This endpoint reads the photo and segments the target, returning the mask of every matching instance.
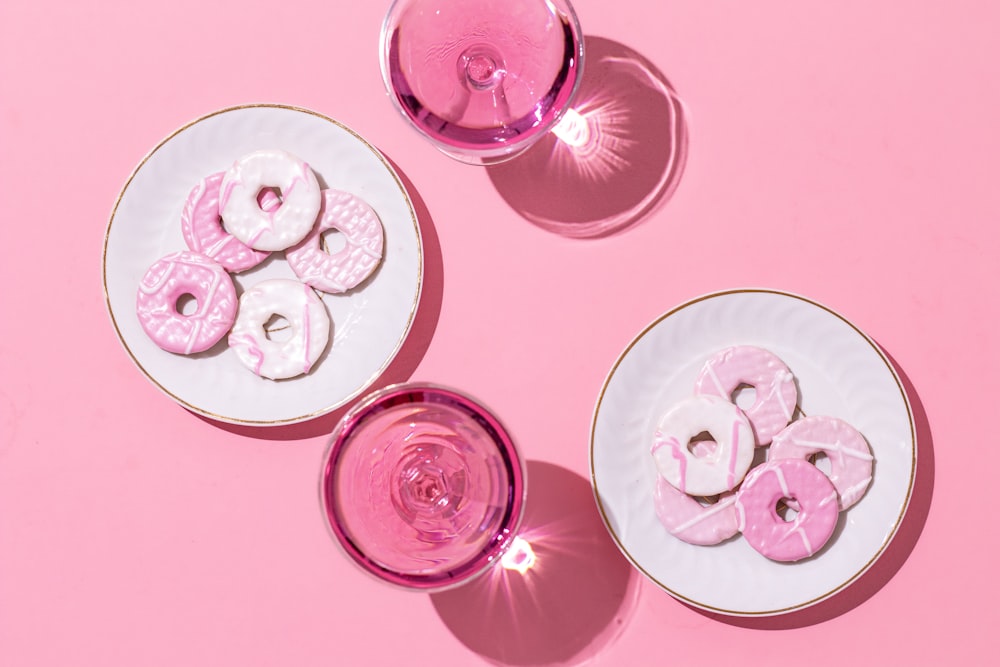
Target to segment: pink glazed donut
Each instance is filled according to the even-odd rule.
[[[741,532],[752,547],[767,558],[783,562],[794,562],[813,555],[826,544],[832,535],[839,516],[837,492],[829,478],[813,464],[799,459],[774,459],[755,467],[746,477],[736,495],[736,504]],[[796,515],[788,522],[777,513],[778,502],[785,500],[798,509]]]
[[[689,396],[675,405],[663,415],[657,427],[651,451],[660,475],[681,492],[697,496],[711,496],[733,489],[743,478],[752,464],[755,448],[752,430],[746,416],[735,404],[714,395]],[[693,452],[698,446],[690,443],[703,432],[707,432],[717,444],[710,453]]]
[[[794,421],[773,438],[768,455],[770,459],[791,458],[807,460],[812,456],[821,453],[826,455],[830,463],[830,478],[839,494],[839,508],[843,510],[853,506],[866,492],[872,480],[873,460],[870,447],[861,433],[845,421],[831,416],[810,416]]]
[[[322,202],[317,223],[302,242],[286,251],[287,261],[300,280],[315,288],[328,293],[342,293],[357,286],[371,274],[381,261],[383,246],[383,230],[380,220],[372,208],[360,198],[350,193],[332,189],[322,190]],[[322,246],[322,233],[332,229],[342,232],[347,244],[336,253],[327,253]]]
[[[189,249],[203,254],[217,261],[228,271],[241,272],[256,266],[269,256],[269,252],[254,250],[223,229],[219,206],[220,188],[225,172],[218,172],[202,179],[192,190],[189,195],[181,214],[181,228],[184,239]],[[274,201],[274,208],[280,202]],[[265,211],[269,208],[262,206]],[[271,197],[276,200],[272,192]]]
[[[320,189],[316,176],[307,163],[290,153],[280,150],[259,150],[241,157],[225,172],[220,191],[220,211],[225,229],[245,244],[257,250],[268,251],[284,250],[304,239],[316,222],[321,200]],[[274,210],[263,210],[259,195],[267,188],[276,188],[282,203]]]
[[[783,361],[771,352],[758,347],[744,345],[731,347],[717,353],[705,363],[696,381],[694,393],[719,396],[731,400],[734,392],[742,385],[752,386],[756,392],[754,404],[745,411],[753,429],[758,447],[767,445],[775,435],[791,421],[798,398],[798,392],[793,375]]]
[[[189,354],[205,351],[222,339],[233,324],[236,315],[237,301],[234,283],[224,268],[209,257],[189,251],[180,251],[168,255],[155,262],[147,271],[140,282],[137,294],[136,306],[139,322],[146,334],[161,348],[174,353]],[[178,308],[178,302],[185,296],[193,297],[196,312],[184,315]]]
[[[707,546],[718,544],[739,532],[738,514],[735,505],[735,494],[731,492],[722,493],[717,501],[706,506],[693,497],[678,490],[661,476],[658,476],[654,493],[654,507],[658,518],[671,535],[691,544]]]

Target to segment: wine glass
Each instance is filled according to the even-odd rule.
[[[422,383],[406,383],[385,387],[362,400],[341,419],[333,433],[321,477],[321,497],[325,516],[335,538],[354,562],[381,580],[412,589],[436,592],[469,581],[494,566],[514,543],[523,512],[525,492],[525,470],[510,436],[495,416],[469,396],[444,386]]]
[[[568,0],[394,0],[383,22],[380,39],[382,76],[392,100],[408,121],[443,152],[465,163],[486,165],[504,161],[520,153],[555,126],[571,104],[582,75],[584,42],[576,15]]]

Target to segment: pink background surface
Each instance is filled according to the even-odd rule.
[[[126,2],[66,3],[8,0],[0,4],[0,182],[4,186],[0,387],[0,665],[59,665],[602,664],[754,664],[809,656],[814,666],[892,658],[900,664],[980,664],[996,645],[998,534],[992,501],[1000,454],[991,434],[997,407],[998,200],[995,186],[1000,140],[996,3],[577,1],[576,8],[596,57],[587,82],[592,92],[619,85],[621,63],[645,63],[669,82],[682,104],[687,157],[654,209],[617,233],[600,239],[570,238],[588,227],[572,221],[627,211],[663,172],[664,101],[635,90],[614,95],[638,143],[617,186],[562,183],[547,202],[531,191],[537,172],[467,167],[441,156],[400,120],[383,92],[376,55],[383,2]],[[344,559],[329,538],[319,513],[315,480],[335,416],[276,430],[232,429],[195,417],[160,394],[125,355],[108,320],[101,281],[101,253],[110,210],[135,164],[172,130],[217,108],[269,101],[314,109],[350,126],[390,157],[410,184],[427,245],[425,295],[415,329],[389,379],[423,379],[454,385],[484,399],[512,429],[529,464],[533,519],[568,537],[545,552],[554,566],[515,600],[519,623],[468,591],[436,596],[403,593],[367,579]],[[606,537],[590,493],[587,449],[593,405],[609,368],[629,340],[651,320],[680,302],[710,291],[746,285],[798,292],[838,310],[879,342],[897,364],[912,394],[920,441],[920,466],[911,512],[885,557],[857,584],[821,606],[784,618],[748,620],[717,618],[686,607],[633,573]]]

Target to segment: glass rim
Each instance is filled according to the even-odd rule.
[[[481,576],[494,567],[514,543],[523,520],[527,490],[527,473],[526,464],[508,430],[494,413],[482,402],[468,393],[442,384],[420,381],[406,381],[385,386],[366,395],[349,408],[332,431],[323,455],[318,489],[322,517],[328,533],[341,552],[358,568],[375,580],[397,588],[418,592],[434,593],[463,585]],[[375,411],[409,403],[427,402],[416,398],[428,395],[455,400],[491,432],[512,475],[512,484],[520,487],[520,492],[512,494],[509,504],[509,517],[502,522],[496,539],[468,558],[437,574],[404,573],[386,567],[369,557],[351,541],[345,531],[337,528],[336,511],[331,502],[333,469],[351,429],[362,419]]]
[[[393,106],[411,129],[449,157],[468,164],[491,165],[511,159],[526,150],[551,131],[564,117],[577,97],[586,66],[585,47],[585,37],[577,14],[570,0],[538,0],[544,4],[556,7],[569,18],[572,31],[578,38],[576,53],[578,63],[577,72],[565,102],[547,122],[533,127],[531,131],[520,135],[515,143],[500,143],[494,148],[469,148],[459,143],[452,143],[443,138],[431,136],[416,125],[394,92],[388,62],[390,24],[397,5],[420,0],[391,0],[381,24],[379,36],[379,65],[385,91]]]

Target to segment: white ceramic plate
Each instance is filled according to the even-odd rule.
[[[110,317],[123,346],[141,371],[166,394],[190,410],[220,421],[259,425],[274,425],[308,420],[340,407],[371,385],[397,354],[413,322],[422,284],[422,242],[414,210],[401,181],[386,159],[360,136],[334,120],[304,109],[273,105],[255,105],[224,109],[193,121],[167,137],[141,161],[124,186],[107,227],[103,261],[104,286]],[[355,290],[343,295],[321,295],[333,321],[333,342],[309,375],[276,382],[259,377],[242,365],[223,341],[205,353],[186,357],[161,350],[141,330],[135,312],[136,287],[148,267],[161,256],[186,248],[180,229],[180,214],[188,194],[203,176],[226,169],[243,154],[266,148],[282,148],[306,160],[317,174],[322,186],[349,191],[363,198],[377,212],[385,231],[384,258],[376,273]],[[259,266],[234,276],[238,293],[261,279],[277,277],[295,278],[282,253],[277,253]]]
[[[591,473],[595,496],[603,519],[622,551],[641,572],[673,596],[701,609],[731,615],[774,615],[805,608],[842,590],[869,568],[884,551],[905,514],[912,490],[916,463],[916,439],[909,400],[890,362],[871,339],[841,315],[804,297],[767,290],[736,290],[706,295],[676,307],[652,323],[631,342],[610,371],[596,405],[591,436]],[[856,426],[868,440],[876,460],[872,484],[862,500],[842,514],[832,541],[814,558],[790,564],[770,561],[753,550],[740,536],[713,547],[689,545],[667,533],[654,514],[653,493],[656,473],[650,451],[656,421],[669,406],[692,393],[696,376],[703,362],[715,351],[736,344],[752,344],[771,350],[787,363],[800,385],[800,408],[805,415],[835,415]]]

